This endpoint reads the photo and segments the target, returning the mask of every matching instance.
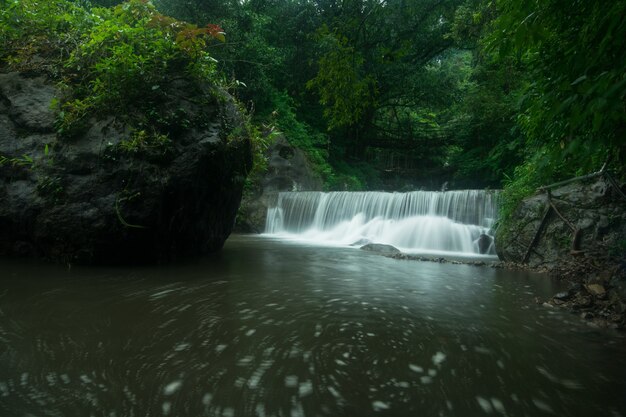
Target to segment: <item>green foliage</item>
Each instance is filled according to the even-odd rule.
[[[525,88],[518,123],[528,139],[528,145],[542,152],[543,156],[537,163],[540,168],[559,160],[567,159],[561,170],[548,170],[555,175],[544,179],[550,181],[577,174],[588,173],[597,169],[608,155],[613,155],[618,162],[617,166],[622,169],[626,151],[623,137],[626,132],[626,111],[625,107],[626,89],[626,53],[623,42],[626,37],[626,25],[623,18],[626,13],[626,1],[620,0],[608,2],[597,0],[522,2],[501,0],[497,3],[500,13],[488,38],[488,46],[503,56],[516,55],[524,61],[531,72],[532,80]]]
[[[516,167],[512,176],[506,175],[503,184],[504,188],[500,200],[500,205],[499,222],[505,223],[509,220],[520,203],[526,197],[533,194],[538,187],[542,185],[541,180],[536,173],[536,161],[532,160],[527,163],[520,165]]]
[[[328,148],[329,144],[327,135],[316,131],[311,127],[297,118],[294,100],[284,92],[274,92],[272,95],[272,102],[274,106],[274,110],[271,115],[271,120],[278,130],[284,134],[292,145],[304,151],[312,165],[313,169],[320,175],[323,180],[327,183],[333,174],[333,170],[328,161],[329,157]]]
[[[46,71],[54,75],[58,75],[64,59],[69,56],[80,39],[83,32],[93,24],[94,17],[86,10],[69,1],[38,0],[7,0],[6,5],[0,9],[0,61],[7,61],[13,68],[25,71],[33,70],[38,71]]]
[[[374,78],[364,72],[364,57],[353,47],[348,44],[348,39],[337,32],[331,33],[327,27],[323,26],[318,33],[319,41],[325,51],[319,61],[319,70],[316,77],[307,83],[307,87],[316,91],[320,97],[320,102],[324,107],[324,114],[328,120],[330,129],[354,125],[359,122],[368,110],[376,104],[376,82]]]
[[[0,167],[7,165],[10,165],[14,167],[24,167],[31,168],[34,166],[35,162],[31,156],[24,154],[22,156],[16,157],[8,157],[0,154]]]
[[[160,104],[166,100],[167,88],[177,76],[184,75],[200,82],[215,83],[218,79],[215,69],[215,61],[206,50],[210,39],[224,39],[220,27],[209,25],[203,29],[159,14],[151,4],[140,0],[132,0],[110,9],[93,9],[100,20],[93,26],[85,39],[72,54],[65,65],[71,85],[77,86],[75,99],[66,103],[63,109],[61,129],[74,124],[88,115],[103,109],[114,109],[132,114],[142,114],[148,117],[139,124],[148,127],[164,117],[159,111]]]
[[[156,132],[158,131],[135,130],[128,139],[121,141],[118,146],[122,152],[130,154],[149,153],[155,153],[164,156],[171,148],[173,144],[169,137],[167,135]]]
[[[43,157],[38,158],[27,154],[22,154],[21,156],[11,157],[0,154],[0,167],[8,165],[14,167],[23,167],[34,170],[54,163],[54,158],[51,151],[51,146],[47,143],[43,145]]]
[[[512,176],[514,168],[520,163],[522,156],[523,138],[519,129],[516,128],[515,119],[519,106],[519,90],[524,84],[525,77],[523,69],[513,60],[493,61],[490,56],[481,53],[474,60],[470,76],[460,88],[463,97],[451,107],[449,112],[450,118],[447,123],[446,128],[454,144],[448,163],[454,168],[454,181],[460,186],[472,186],[477,177],[483,184],[498,188],[502,186],[502,180],[508,176]]]
[[[403,175],[410,181],[452,182],[457,186],[506,186],[503,212],[511,212],[515,202],[542,184],[597,170],[610,155],[613,168],[625,176],[626,95],[625,0],[524,1],[508,0],[391,0],[382,3],[374,0],[295,2],[289,0],[232,2],[213,0],[154,0],[158,9],[195,24],[189,24],[163,15],[148,1],[132,0],[108,9],[87,7],[87,0],[5,1],[0,11],[0,59],[14,68],[48,73],[75,91],[58,104],[61,115],[57,128],[70,136],[93,116],[112,109],[130,120],[135,133],[121,147],[124,152],[153,152],[160,146],[158,138],[176,139],[175,130],[191,123],[184,111],[161,106],[170,97],[181,77],[203,83],[227,85],[249,110],[246,133],[254,137],[256,171],[266,166],[263,154],[272,132],[283,132],[291,143],[303,150],[329,189],[362,189],[382,186],[381,179]],[[229,31],[228,43],[221,28],[205,22],[218,22]],[[92,4],[111,6],[116,0],[95,0]],[[402,166],[381,163],[402,160]]]
[[[208,51],[213,42],[224,42],[224,33],[218,25],[196,26],[161,15],[147,0],[131,0],[112,8],[95,8],[88,10],[68,1],[62,0],[29,1],[14,1],[0,16],[1,40],[6,60],[13,68],[47,72],[61,80],[70,93],[62,103],[57,103],[61,110],[57,127],[60,133],[68,135],[81,128],[85,120],[94,115],[114,112],[141,130],[169,120],[161,111],[168,94],[167,89],[180,77],[214,85],[220,82],[215,63]],[[38,56],[51,57],[42,68]]]
[[[253,160],[252,170],[250,173],[249,177],[254,177],[266,171],[268,162],[266,152],[270,144],[274,137],[275,132],[271,131],[266,132],[262,132],[257,125],[253,124],[248,116],[245,124],[246,134],[251,140]]]
[[[372,165],[361,161],[355,160],[348,161],[342,158],[333,160],[333,169],[332,174],[327,180],[327,186],[329,190],[346,191],[359,191],[371,189],[379,189],[381,184],[378,172]]]
[[[525,67],[528,74],[527,82],[518,87],[521,107],[516,111],[516,123],[522,136],[517,145],[524,148],[524,160],[505,184],[501,216],[505,222],[522,198],[533,193],[536,188],[556,181],[598,170],[608,159],[612,158],[612,168],[624,177],[626,146],[624,139],[626,132],[626,51],[622,45],[626,36],[626,26],[623,17],[626,13],[626,1],[621,0],[608,2],[597,0],[522,2],[510,0],[496,1],[497,16],[485,38],[486,50],[496,52],[501,61],[517,60]]]
[[[66,135],[70,136],[74,133],[83,129],[88,117],[94,110],[95,106],[94,102],[96,98],[90,97],[86,97],[84,98],[78,98],[70,99],[61,104],[61,103],[56,104],[60,107],[60,109],[56,123],[56,130],[62,135]]]
[[[222,2],[215,0],[159,0],[154,3],[162,11],[199,24],[208,21],[220,21],[229,33],[229,41],[214,52],[219,70],[244,83],[234,92],[247,106],[256,122],[275,127],[285,133],[290,142],[304,150],[329,187],[343,187],[333,180],[334,168],[358,166],[359,183],[370,185],[377,176],[371,168],[364,165],[363,155],[370,142],[385,138],[384,128],[391,125],[387,109],[380,110],[383,106],[412,107],[406,113],[413,124],[428,119],[434,105],[429,100],[436,100],[438,105],[450,94],[440,94],[444,88],[435,91],[430,84],[437,77],[423,69],[453,43],[445,38],[456,1],[420,0],[380,2],[376,1],[347,1],[339,3],[324,0],[318,3],[281,0],[273,2]],[[413,140],[408,132],[402,139]],[[397,133],[403,126],[395,125]],[[423,142],[416,140],[416,148]]]

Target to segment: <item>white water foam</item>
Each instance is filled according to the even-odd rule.
[[[268,210],[266,225],[266,234],[282,238],[302,240],[316,243],[346,246],[359,242],[359,246],[366,243],[381,243],[395,246],[405,252],[430,254],[447,253],[462,255],[480,255],[478,240],[481,235],[493,236],[492,229],[497,211],[497,193],[478,190],[464,190],[466,191],[393,193],[373,192],[292,192],[279,194],[277,204]],[[495,252],[492,245],[485,254],[494,256]]]

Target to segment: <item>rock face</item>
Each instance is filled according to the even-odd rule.
[[[253,179],[253,183],[248,193],[244,197],[237,221],[237,230],[246,233],[260,233],[264,231],[268,207],[275,206],[279,192],[288,191],[322,191],[322,180],[312,169],[303,151],[290,145],[286,138],[280,134],[268,148],[267,152],[268,160],[268,170],[258,178]]]
[[[0,255],[36,255],[66,262],[89,263],[136,263],[162,261],[202,254],[220,249],[231,231],[240,200],[245,177],[251,166],[250,143],[242,128],[243,121],[232,99],[225,93],[211,89],[200,91],[184,84],[176,86],[176,96],[199,95],[205,105],[193,105],[172,101],[164,104],[184,111],[191,123],[170,136],[172,142],[162,147],[141,146],[137,149],[128,148],[132,135],[130,128],[110,114],[91,120],[85,130],[71,138],[58,137],[53,125],[58,115],[50,104],[59,93],[45,77],[27,77],[18,73],[7,73],[0,76]]]
[[[501,225],[497,232],[495,244],[497,253],[502,260],[519,263],[526,261],[530,266],[552,268],[576,258],[592,258],[611,256],[618,258],[626,256],[626,202],[609,182],[601,177],[597,179],[574,183],[552,190],[551,200],[559,212],[550,209],[538,234],[539,229],[548,207],[548,193],[541,193],[524,200],[517,209],[509,223]],[[568,221],[563,220],[558,213]]]

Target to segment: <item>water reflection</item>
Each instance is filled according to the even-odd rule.
[[[557,291],[548,280],[523,274],[470,266],[398,261],[352,249],[304,247],[261,238],[233,237],[222,253],[203,261],[169,267],[100,269],[51,267],[3,261],[0,296],[0,415],[15,416],[464,416],[496,415],[521,416],[557,415],[561,416],[626,415],[626,351],[623,338],[605,339],[601,333],[585,328],[575,317],[535,306],[534,299]]]

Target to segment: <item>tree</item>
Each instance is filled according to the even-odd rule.
[[[614,173],[626,179],[626,49],[623,44],[626,37],[626,1],[578,0],[571,1],[557,0],[530,1],[500,0],[496,3],[497,15],[485,40],[486,49],[498,53],[501,59],[519,59],[528,70],[528,82],[521,90],[521,107],[517,115],[517,124],[524,135],[524,163],[516,167],[515,174],[506,185],[502,214],[503,220],[511,214],[521,199],[534,191],[538,186],[576,175],[589,173],[598,169],[608,160]]]
[[[497,4],[499,15],[487,40],[489,48],[498,51],[501,56],[516,56],[523,60],[530,71],[532,80],[525,89],[518,122],[526,135],[528,146],[532,148],[535,161],[541,168],[547,181],[561,177],[597,170],[610,155],[614,158],[615,167],[623,170],[626,153],[626,49],[623,44],[626,37],[626,1],[579,0],[569,1],[559,0],[529,1],[499,0]]]
[[[426,88],[421,77],[426,71],[426,65],[452,45],[452,40],[445,36],[449,31],[449,25],[456,1],[435,1],[401,0],[375,1],[352,0],[341,3],[340,7],[320,8],[331,12],[328,26],[323,26],[318,32],[320,54],[317,75],[307,84],[318,93],[331,128],[347,128],[354,140],[360,140],[361,134],[370,131],[379,111],[385,112],[391,107],[416,107]]]

